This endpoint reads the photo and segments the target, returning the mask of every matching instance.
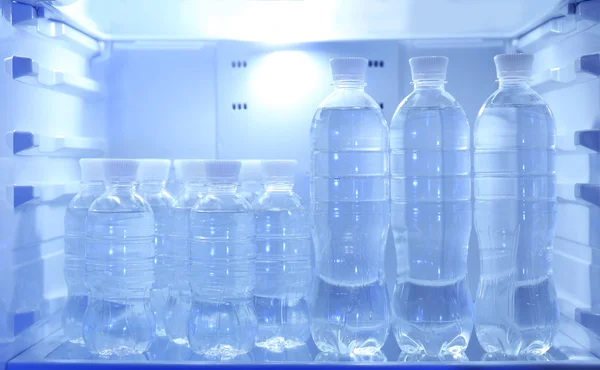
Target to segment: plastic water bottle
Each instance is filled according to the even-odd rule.
[[[261,164],[262,160],[242,160],[242,165],[240,173],[240,179],[241,185],[239,189],[239,195],[243,197],[251,204],[260,196],[263,191]]]
[[[263,161],[262,168],[264,187],[264,192],[253,204],[256,226],[256,245],[257,249],[256,272],[256,287],[254,293],[254,301],[258,322],[258,333],[255,345],[276,352],[282,352],[287,349],[305,345],[310,335],[309,310],[307,296],[311,279],[310,250],[310,233],[307,214],[298,195],[293,192],[296,162],[291,160]]]
[[[156,159],[145,159],[140,161],[138,173],[138,179],[139,183],[138,192],[142,197],[152,208],[155,220],[155,282],[150,294],[151,305],[156,321],[156,336],[166,336],[165,321],[166,307],[168,299],[168,288],[172,273],[167,263],[167,255],[170,248],[169,232],[170,214],[174,201],[173,197],[167,192],[166,187],[170,166],[170,160]]]
[[[440,56],[410,58],[414,90],[400,103],[393,117],[390,129],[391,169],[392,228],[397,258],[397,273],[392,304],[393,326],[398,344],[405,353],[424,353],[430,356],[446,353],[459,353],[466,349],[473,329],[473,306],[467,280],[467,253],[472,221],[470,141],[470,130],[468,120],[462,107],[444,88],[448,58]]]
[[[311,332],[316,345],[321,351],[348,354],[370,354],[379,350],[388,336],[389,324],[388,294],[384,282],[384,251],[389,229],[389,205],[388,126],[379,105],[364,91],[367,60],[362,58],[335,58],[330,61],[334,90],[319,107],[314,116],[311,128],[311,219],[317,277],[314,290],[315,300],[311,308]]]
[[[154,282],[154,235],[155,223],[151,206],[136,193],[136,181],[139,162],[135,160],[121,159],[106,159],[104,163],[104,180],[107,186],[106,192],[93,202],[89,209],[86,225],[86,268],[85,281],[90,293],[89,304],[84,317],[83,336],[87,348],[94,354],[119,357],[140,354],[149,346],[155,331],[155,320],[150,305],[150,291]]]
[[[171,277],[169,284],[169,298],[165,318],[167,335],[172,342],[182,345],[188,345],[188,318],[191,306],[191,293],[189,282],[190,236],[190,211],[206,191],[206,178],[203,160],[175,160],[174,165],[176,178],[183,186],[182,190],[177,197],[171,211],[170,222],[170,247],[167,254],[167,260],[168,270]]]
[[[479,241],[481,274],[475,305],[476,335],[484,350],[491,353],[497,352],[512,355],[527,353],[542,354],[548,350],[559,323],[559,315],[556,293],[552,276],[552,250],[556,219],[555,139],[556,129],[552,113],[544,101],[528,84],[532,71],[533,56],[528,54],[506,54],[494,57],[500,88],[490,96],[478,114],[474,129],[474,222]]]
[[[72,343],[83,345],[82,328],[84,314],[88,304],[88,290],[84,283],[85,269],[85,244],[86,220],[89,208],[95,199],[105,192],[103,166],[102,159],[81,159],[79,163],[81,168],[81,191],[71,201],[66,210],[64,221],[65,230],[64,251],[65,258],[64,267],[64,274],[68,291],[67,301],[62,316],[62,324],[66,338]]]
[[[255,285],[255,271],[256,249],[254,237],[255,227],[254,217],[250,204],[237,193],[241,161],[214,160],[205,162],[205,169],[209,184],[207,194],[199,200],[190,213],[190,284],[192,292],[192,304],[188,326],[188,336],[191,350],[208,358],[231,359],[239,355],[248,353],[254,345],[257,326],[257,320],[253,303],[253,292]]]

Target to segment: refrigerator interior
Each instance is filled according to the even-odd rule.
[[[60,311],[67,292],[63,277],[63,218],[66,205],[79,188],[79,157],[246,159],[297,159],[298,165],[296,190],[307,203],[309,186],[309,127],[314,110],[331,90],[328,60],[336,56],[362,56],[369,60],[366,89],[390,120],[398,103],[412,90],[408,58],[421,55],[445,55],[450,59],[447,88],[462,105],[472,125],[483,102],[497,88],[493,56],[509,50],[535,54],[533,87],[542,94],[554,113],[557,126],[557,156],[558,210],[553,266],[561,313],[561,326],[551,353],[554,359],[578,359],[593,363],[600,355],[600,73],[600,1],[525,0],[345,1],[74,0],[1,0],[3,17],[0,21],[0,54],[4,60],[5,73],[0,74],[0,133],[5,137],[0,149],[0,363],[13,370],[34,366],[73,366],[52,354],[61,346]],[[479,266],[476,236],[472,233],[469,254],[470,291],[476,292]],[[395,253],[388,242],[386,275],[395,276]],[[395,361],[399,352],[390,337],[388,360]]]

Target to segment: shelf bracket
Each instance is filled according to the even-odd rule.
[[[77,158],[102,156],[105,152],[105,141],[101,139],[73,136],[74,137],[52,136],[43,135],[27,131],[13,131],[5,134],[5,140],[7,145],[14,155],[47,156],[64,156]]]
[[[534,75],[531,85],[538,91],[547,91],[572,85],[587,82],[600,76],[600,53],[593,53],[595,54],[584,55],[577,59],[572,63],[568,65],[560,67],[548,69],[538,74]]]
[[[600,184],[575,184],[575,197],[584,201],[590,204],[600,207]]]
[[[594,129],[590,130],[584,130],[575,132],[575,145],[581,147],[588,149],[592,152],[596,153],[600,153],[600,129]]]
[[[6,203],[13,208],[16,208],[24,204],[43,204],[59,200],[64,198],[68,199],[74,196],[79,191],[80,185],[77,181],[73,183],[63,184],[47,184],[25,185],[11,185],[6,187],[5,200]]]
[[[88,99],[93,99],[97,98],[101,95],[102,89],[100,83],[86,77],[67,73],[60,71],[50,69],[42,66],[30,58],[18,56],[13,56],[5,59],[5,70],[13,80],[35,86],[41,87],[71,95],[78,96]]]

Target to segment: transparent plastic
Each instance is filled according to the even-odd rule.
[[[242,160],[242,167],[240,173],[240,181],[241,185],[238,191],[239,195],[243,196],[252,205],[256,199],[258,199],[263,192],[264,188],[262,183],[261,160]]]
[[[399,104],[390,126],[391,208],[391,224],[397,256],[397,275],[391,307],[393,315],[392,324],[398,343],[404,353],[423,353],[431,357],[446,353],[460,353],[467,348],[473,328],[473,308],[467,280],[467,255],[472,219],[471,190],[470,129],[467,117],[461,106],[445,89],[445,63],[442,70],[433,68],[434,74],[420,67],[415,75],[412,58],[414,91]]]
[[[192,304],[188,325],[188,336],[191,350],[208,358],[231,359],[251,351],[255,341],[257,322],[253,301],[255,278],[256,247],[254,242],[255,222],[250,204],[237,193],[237,184],[240,166],[240,161],[207,161],[207,168],[217,168],[218,176],[207,169],[209,184],[206,195],[199,200],[190,213],[190,283],[192,294]]]
[[[364,72],[366,68],[366,59],[350,57],[356,61],[344,61],[352,64],[348,72],[335,69],[341,65],[332,60],[334,90],[319,107],[314,116],[311,127],[311,221],[317,276],[313,292],[315,296],[311,311],[311,332],[316,345],[321,351],[328,352],[366,354],[378,351],[388,336],[389,322],[388,294],[384,284],[383,262],[385,245],[389,228],[388,130],[387,123],[379,106],[365,91]],[[358,70],[353,63],[362,64]]]
[[[167,305],[169,297],[169,283],[171,282],[175,272],[168,262],[168,253],[171,248],[169,227],[170,225],[170,217],[175,200],[168,192],[166,188],[166,178],[164,182],[155,180],[147,181],[141,181],[137,191],[142,197],[151,207],[154,214],[155,224],[155,235],[154,239],[155,247],[155,282],[151,292],[151,305],[155,316],[156,324],[156,336],[166,336],[166,326],[165,321]]]
[[[97,175],[87,179],[83,179],[81,190],[71,201],[67,207],[64,220],[65,229],[64,246],[65,263],[64,268],[64,275],[68,291],[67,300],[62,315],[62,326],[67,340],[75,344],[83,345],[83,319],[88,303],[88,290],[84,282],[85,272],[86,220],[90,206],[105,190],[104,182]],[[81,167],[86,166],[85,162],[81,162]]]
[[[169,296],[165,319],[167,335],[172,342],[181,345],[188,345],[188,318],[191,306],[191,293],[189,282],[190,236],[190,211],[207,191],[206,180],[201,163],[191,163],[187,165],[178,166],[179,162],[175,161],[177,178],[183,182],[183,189],[176,198],[170,216],[170,245],[167,255],[167,263],[171,276],[169,283]]]
[[[135,182],[136,161],[129,160],[108,160],[109,164],[105,181],[107,185],[107,191],[93,202],[89,210],[86,225],[86,268],[85,281],[90,293],[88,307],[84,316],[83,335],[86,346],[93,354],[110,357],[123,357],[143,353],[151,343],[155,330],[155,319],[150,304],[150,293],[154,280],[154,238],[155,222],[151,207],[136,191]]]
[[[490,96],[479,112],[474,128],[474,223],[479,242],[481,275],[475,303],[476,336],[485,351],[513,356],[521,354],[543,354],[549,349],[559,324],[559,311],[552,275],[552,250],[556,219],[555,139],[556,127],[551,111],[543,100],[530,86],[521,69],[519,73],[513,74],[504,70],[499,81],[499,89]]]
[[[310,233],[307,214],[303,208],[301,199],[293,191],[293,167],[291,175],[285,177],[275,176],[267,169],[278,164],[266,162],[263,168],[265,176],[264,192],[253,204],[256,226],[256,244],[257,250],[256,273],[256,287],[254,293],[254,302],[258,320],[258,331],[255,345],[276,352],[281,352],[289,348],[304,346],[310,336],[309,307],[307,297],[311,280],[310,249]]]

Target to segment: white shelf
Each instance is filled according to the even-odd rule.
[[[31,5],[14,2],[11,2],[9,9],[10,22],[13,27],[20,28],[32,34],[41,36],[55,41],[60,45],[68,49],[73,50],[85,57],[92,57],[100,54],[101,50],[100,43],[91,37],[83,33],[64,23],[54,20],[44,18],[50,16],[47,11],[44,11],[45,8],[37,8]],[[63,6],[68,4],[61,3]]]
[[[531,84],[537,91],[546,91],[582,83],[592,80],[600,76],[600,52],[594,54],[584,55],[567,65],[553,68],[545,70],[533,76]]]
[[[67,94],[81,97],[87,99],[99,99],[102,93],[102,88],[100,83],[86,77],[72,74],[65,72],[51,69],[40,65],[31,58],[17,56],[13,56],[5,59],[5,70],[13,80],[27,84],[40,87]]]
[[[4,201],[10,208],[16,208],[26,203],[35,204],[41,204],[56,201],[62,198],[70,198],[79,192],[80,186],[80,182],[72,182],[74,183],[60,184],[41,184],[19,185],[10,185],[5,187]]]
[[[558,16],[557,9],[564,0],[438,0],[434,2],[419,0],[312,0],[290,1],[198,0],[81,0],[64,4],[45,0],[45,4],[51,4],[68,24],[99,40],[235,40],[282,43],[355,40],[394,39],[502,38],[516,37],[550,18]]]
[[[72,136],[74,137],[52,136],[43,135],[27,131],[13,131],[5,134],[5,139],[6,143],[14,155],[51,156],[66,156],[79,158],[86,157],[100,156],[104,154],[106,149],[105,140],[86,137]]]

